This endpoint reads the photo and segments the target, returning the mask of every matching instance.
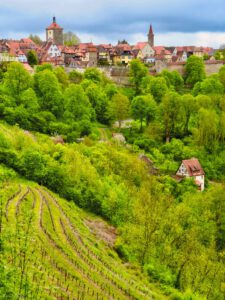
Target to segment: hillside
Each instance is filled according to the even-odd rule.
[[[110,234],[110,228],[99,219],[94,218],[76,207],[73,203],[61,199],[41,186],[31,183],[18,180],[5,182],[1,189],[2,213],[1,235],[2,245],[1,259],[3,259],[6,276],[11,281],[6,290],[0,285],[0,299],[7,299],[136,299],[165,299],[152,289],[145,276],[141,274],[138,268],[131,265],[125,265],[119,258],[104,238],[104,231],[106,236]],[[102,238],[97,235],[98,226],[101,222],[101,234]]]

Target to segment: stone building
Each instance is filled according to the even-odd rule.
[[[63,28],[62,28],[56,23],[56,19],[57,18],[53,17],[53,21],[51,25],[46,28],[46,41],[52,40],[54,44],[59,45],[63,45]]]

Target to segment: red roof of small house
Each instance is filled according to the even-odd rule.
[[[134,49],[141,50],[147,45],[148,45],[148,42],[138,42],[134,47]]]
[[[105,50],[109,50],[112,49],[112,45],[110,44],[99,44],[98,47],[101,47],[105,49]]]
[[[27,44],[32,44],[36,45],[33,40],[32,40],[29,38],[23,38],[22,37],[21,42]]]
[[[157,46],[153,47],[154,50],[156,55],[160,55],[162,51],[166,51],[166,50],[164,46]]]
[[[131,51],[131,46],[128,44],[119,44],[115,47],[118,48],[124,51]]]
[[[189,175],[189,176],[193,177],[194,176],[198,176],[205,175],[204,171],[199,162],[198,159],[194,158],[192,158],[188,160],[183,160],[182,162],[185,166]]]

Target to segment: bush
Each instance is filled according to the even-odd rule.
[[[176,276],[168,269],[166,267],[154,264],[147,264],[149,265],[145,265],[144,268],[148,275],[155,280],[158,281],[163,284],[170,286],[174,286],[175,280],[176,280]]]

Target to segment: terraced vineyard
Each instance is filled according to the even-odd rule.
[[[98,240],[87,224],[87,215],[73,204],[57,197],[46,189],[34,184],[26,184],[8,183],[4,188],[2,199],[2,233],[6,255],[4,257],[5,263],[15,268],[16,276],[12,283],[14,291],[18,299],[100,299],[165,299],[156,292],[152,292],[152,287],[145,276],[140,273],[137,269],[125,266],[114,251],[102,240]],[[4,299],[4,295],[0,295]]]

